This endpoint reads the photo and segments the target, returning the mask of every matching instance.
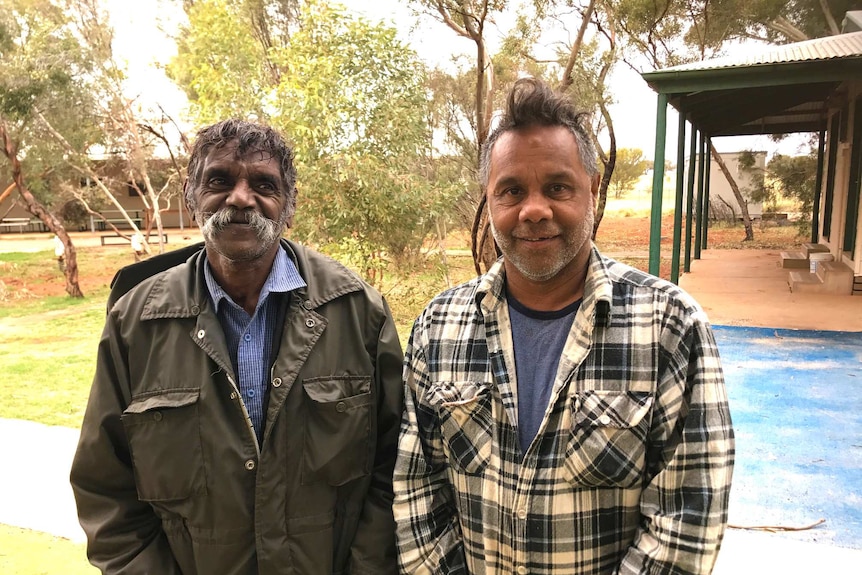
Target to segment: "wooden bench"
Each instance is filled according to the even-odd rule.
[[[132,242],[130,238],[114,234],[102,234],[100,237],[101,246],[110,245],[115,245]],[[168,234],[164,233],[162,235],[163,243],[168,243]],[[157,238],[159,234],[151,234],[149,238]]]
[[[99,231],[105,231],[107,228],[106,222],[112,224],[120,229],[132,229],[128,221],[124,218],[109,218],[106,220],[100,220],[96,221],[96,225]],[[143,219],[136,217],[130,219],[139,229],[143,224]]]
[[[24,230],[29,226],[31,221],[30,218],[5,218],[0,221],[0,228],[10,228],[17,227],[19,233],[23,233]]]

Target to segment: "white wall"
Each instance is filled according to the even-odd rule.
[[[754,187],[758,177],[762,180],[765,172],[766,158],[766,151],[755,152],[755,165],[753,170],[741,170],[739,164],[739,157],[742,152],[725,152],[720,154],[731,174],[739,187],[743,197],[748,197],[748,191]],[[719,197],[732,206],[738,218],[741,218],[741,211],[731,188],[724,174],[715,160],[711,158],[709,185],[710,195],[710,201],[714,206],[716,203],[723,204]],[[748,210],[751,218],[761,218],[763,210],[762,203],[748,202]]]

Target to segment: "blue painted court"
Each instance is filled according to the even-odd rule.
[[[724,368],[737,442],[737,460],[731,497],[729,523],[737,525],[769,525],[801,527],[825,518],[825,523],[810,530],[780,533],[782,537],[862,550],[862,333],[714,326]]]

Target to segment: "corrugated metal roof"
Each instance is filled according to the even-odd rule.
[[[732,68],[787,63],[845,59],[862,57],[862,31],[821,38],[779,46],[771,46],[759,51],[754,50],[741,55],[722,57],[677,66],[660,70],[659,72],[693,71]]]

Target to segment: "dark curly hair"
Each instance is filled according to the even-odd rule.
[[[190,210],[194,213],[197,201],[195,192],[201,184],[202,169],[204,160],[212,150],[220,149],[233,142],[237,144],[236,151],[237,157],[241,157],[250,152],[261,152],[269,155],[277,161],[285,187],[286,202],[285,211],[292,215],[296,204],[296,173],[293,150],[276,130],[268,126],[235,118],[231,118],[203,128],[198,132],[192,149],[188,167],[188,181],[185,192],[185,200]]]

